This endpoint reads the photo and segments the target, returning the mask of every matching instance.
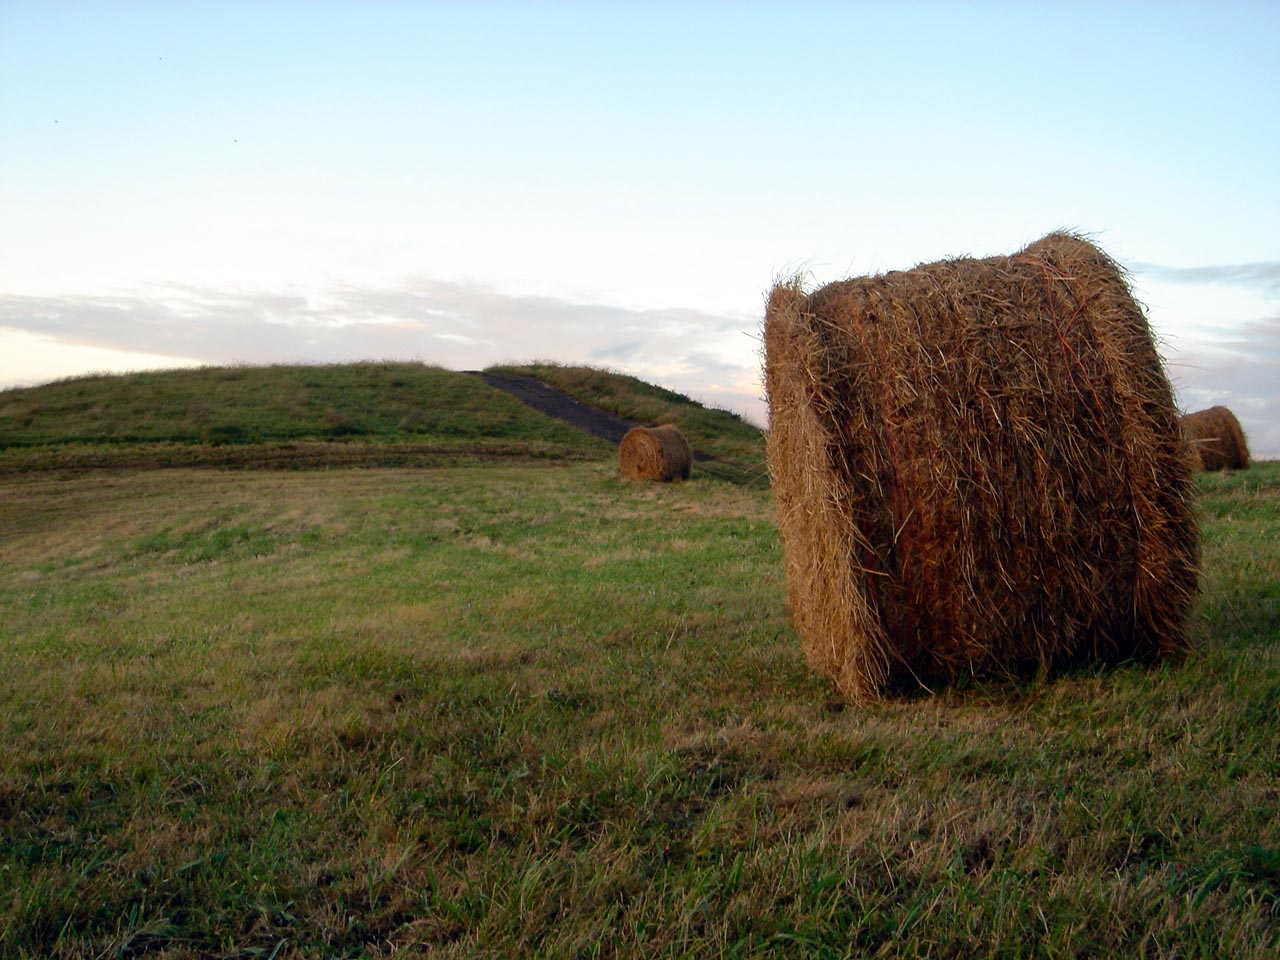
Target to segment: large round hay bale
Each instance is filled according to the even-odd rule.
[[[789,604],[808,659],[853,700],[871,698],[888,685],[929,684],[971,674],[1004,675],[1048,670],[1083,659],[1116,660],[1174,652],[1187,644],[1186,618],[1195,594],[1198,545],[1188,452],[1179,430],[1173,396],[1141,308],[1134,300],[1119,266],[1080,237],[1055,232],[1013,256],[941,261],[903,271],[837,282],[807,294],[796,280],[772,290],[765,319],[765,378],[770,417],[768,456],[786,560]]]
[[[1208,409],[1187,414],[1180,419],[1183,431],[1194,452],[1197,468],[1206,471],[1214,471],[1228,469],[1247,469],[1251,461],[1244,432],[1236,416],[1225,406],[1215,406]]]
[[[619,454],[621,471],[624,477],[632,479],[667,482],[679,479],[688,479],[691,473],[692,455],[690,447],[682,433],[673,424],[654,427],[636,427],[627,432],[621,441]]]

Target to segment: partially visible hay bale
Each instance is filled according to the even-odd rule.
[[[1184,649],[1186,617],[1195,594],[1198,547],[1189,462],[1169,386],[1142,310],[1132,298],[1120,267],[1080,237],[1057,232],[1008,257],[951,260],[830,284],[808,295],[795,280],[772,290],[765,319],[765,376],[770,415],[768,457],[786,558],[789,604],[809,662],[855,701],[872,697],[888,685],[952,680],[967,674],[1010,674],[1052,669],[1078,660],[1147,657]]]
[[[674,425],[664,425],[653,428],[636,427],[627,432],[621,441],[619,454],[621,471],[624,477],[632,479],[667,482],[678,479],[688,479],[691,473],[692,455],[690,447],[682,433]]]
[[[1182,429],[1194,452],[1197,470],[1214,471],[1226,469],[1247,469],[1251,463],[1246,439],[1239,421],[1229,409],[1223,406],[1215,406],[1208,409],[1187,414],[1181,418]]]

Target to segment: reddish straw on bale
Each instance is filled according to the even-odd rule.
[[[621,471],[624,477],[632,479],[667,482],[678,479],[688,479],[691,472],[692,454],[686,439],[674,425],[664,425],[654,428],[636,427],[627,432],[621,441],[619,454]]]
[[[1251,463],[1246,438],[1238,420],[1227,407],[1215,406],[1208,409],[1187,414],[1181,418],[1183,430],[1195,454],[1195,462],[1198,469],[1206,471],[1214,471],[1226,469],[1247,469]]]
[[[1083,238],[1055,232],[1013,256],[941,261],[907,271],[837,282],[807,294],[798,281],[782,282],[771,291],[765,322],[765,375],[770,417],[768,456],[786,560],[789,604],[808,659],[851,700],[869,700],[889,686],[941,683],[971,674],[1006,675],[1048,670],[1085,659],[1112,661],[1171,653],[1187,646],[1186,617],[1196,592],[1198,537],[1192,502],[1190,456],[1179,429],[1172,393],[1143,314],[1117,264]]]

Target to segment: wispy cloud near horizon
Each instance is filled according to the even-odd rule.
[[[1266,459],[1280,458],[1280,314],[1246,324],[1232,338],[1189,345],[1168,358],[1169,373],[1183,408],[1188,412],[1218,405],[1228,406],[1241,422],[1254,455]]]
[[[0,296],[0,327],[67,348],[115,352],[122,360],[117,369],[195,364],[322,363],[393,359],[416,360],[455,369],[476,369],[499,363],[544,360],[605,366],[679,390],[702,402],[732,410],[763,426],[768,422],[760,371],[760,317],[713,313],[684,308],[640,309],[547,296],[514,295],[487,285],[419,278],[388,286],[344,284],[308,291],[260,291],[179,285],[94,296]],[[1229,405],[1241,420],[1256,456],[1280,458],[1280,313],[1258,316],[1254,320],[1198,321],[1177,332],[1166,345],[1167,367],[1182,409],[1190,411],[1218,404]],[[1280,261],[1176,269],[1148,263],[1131,265],[1134,276],[1184,289],[1213,304],[1229,289],[1249,288],[1248,304],[1265,306],[1280,295]],[[0,368],[0,387],[40,382],[36,375],[9,376]]]
[[[1167,283],[1241,287],[1255,290],[1267,296],[1280,296],[1280,261],[1261,261],[1250,263],[1176,267],[1144,262],[1137,262],[1130,265],[1131,272],[1148,276],[1155,280]]]
[[[756,343],[759,319],[678,308],[641,310],[541,296],[515,296],[481,285],[420,279],[394,287],[339,285],[308,293],[247,291],[172,285],[135,293],[94,296],[0,296],[0,326],[68,346],[152,356],[186,358],[209,364],[237,363],[342,362],[365,359],[413,359],[455,369],[471,369],[506,362],[548,360],[606,365],[651,380],[764,423]]]
[[[1280,313],[1273,312],[1280,297],[1280,260],[1179,267],[1144,262],[1129,265],[1134,276],[1165,286],[1166,311],[1186,313],[1167,359],[1168,371],[1182,408],[1189,412],[1220,404],[1230,408],[1241,422],[1256,457],[1280,458]]]

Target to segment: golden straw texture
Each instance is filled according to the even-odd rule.
[[[1248,469],[1250,462],[1250,455],[1244,432],[1235,415],[1227,407],[1215,406],[1208,409],[1187,414],[1181,420],[1183,430],[1194,452],[1197,469],[1208,471],[1214,471],[1226,469]]]
[[[765,317],[765,377],[770,416],[768,455],[786,561],[789,605],[808,659],[854,701],[869,699],[888,687],[943,682],[971,674],[1012,675],[1090,659],[1110,661],[1169,653],[1186,647],[1186,617],[1196,592],[1198,537],[1192,505],[1190,457],[1179,428],[1171,390],[1143,314],[1117,265],[1087,240],[1055,232],[1013,256],[942,261],[888,274],[837,282],[807,294],[797,280],[781,283],[771,293]]]
[[[637,427],[630,430],[622,439],[619,452],[620,468],[624,478],[666,482],[678,479],[688,479],[691,472],[692,452],[683,434],[674,425],[664,425],[655,428]]]

